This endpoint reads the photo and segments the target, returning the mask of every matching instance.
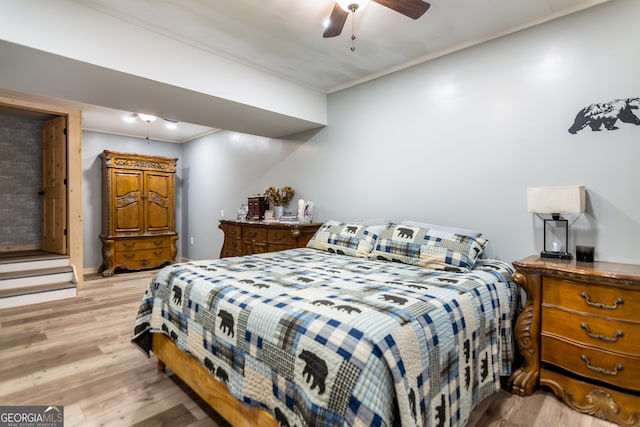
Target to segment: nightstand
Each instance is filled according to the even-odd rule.
[[[511,392],[524,396],[532,394],[537,385],[547,386],[571,408],[621,425],[640,426],[640,265],[599,262],[590,263],[542,258],[532,256],[512,263],[516,270],[512,279],[525,289],[527,296],[525,306],[516,323],[515,332],[518,347],[523,357],[523,365],[511,375],[508,385]]]

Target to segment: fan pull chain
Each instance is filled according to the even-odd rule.
[[[356,13],[355,13],[359,5],[353,4],[349,6],[352,13],[352,28],[351,43],[350,50],[354,53],[356,49],[355,44],[356,35],[355,37],[355,19]]]

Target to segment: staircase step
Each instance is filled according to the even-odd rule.
[[[59,283],[41,285],[24,288],[18,288],[4,289],[0,290],[0,309],[45,302],[76,297],[77,293],[76,283],[71,282]]]
[[[49,268],[68,266],[70,265],[69,257],[65,255],[54,255],[44,256],[38,255],[40,256],[27,256],[4,259],[0,259],[0,274],[4,273]]]
[[[58,283],[74,282],[74,274],[72,266],[62,266],[64,267],[44,268],[12,272],[4,272],[0,273],[0,290],[35,287],[37,286]]]

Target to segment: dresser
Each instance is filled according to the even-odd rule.
[[[100,155],[102,162],[102,229],[101,236],[103,261],[100,270],[104,276],[111,276],[116,268],[131,270],[138,270],[157,267],[163,264],[175,262],[177,251],[176,242],[178,236],[175,230],[175,167],[177,159],[173,158],[111,151],[106,150]]]
[[[322,223],[312,223],[308,224],[248,221],[220,220],[219,228],[224,232],[224,240],[220,255],[221,258],[277,251],[295,248],[305,247],[308,242]]]
[[[522,286],[527,295],[525,305],[516,323],[515,334],[519,350],[523,358],[523,365],[511,375],[508,385],[511,392],[524,396],[532,394],[537,385],[547,386],[571,408],[621,425],[640,426],[640,265],[599,262],[589,263],[566,260],[549,259],[532,256],[513,263],[516,270],[512,280]]]

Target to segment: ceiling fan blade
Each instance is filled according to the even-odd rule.
[[[323,35],[324,38],[328,38],[335,37],[341,34],[342,30],[344,26],[349,13],[345,11],[336,3],[335,4],[329,19],[329,23],[324,32]]]
[[[372,0],[375,2],[391,9],[406,16],[415,20],[419,18],[430,8],[430,4],[421,0]]]

